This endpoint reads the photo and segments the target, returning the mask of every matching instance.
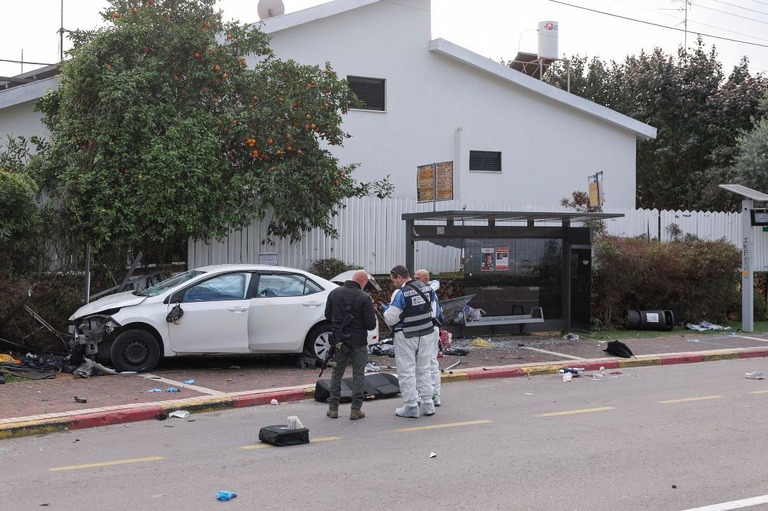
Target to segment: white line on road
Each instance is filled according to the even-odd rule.
[[[549,417],[571,415],[575,414],[590,413],[594,412],[614,410],[616,408],[608,406],[603,407],[599,407],[584,409],[568,410],[570,411],[553,412],[537,414],[534,416],[539,417]]]
[[[745,339],[758,341],[763,342],[768,342],[768,339],[757,338],[753,337],[745,336],[737,336],[737,337]]]
[[[187,384],[147,373],[139,375],[150,380],[162,382],[162,383],[177,387],[181,387],[196,391],[200,393],[214,396],[223,395],[226,393],[224,392],[195,385]]]
[[[710,396],[704,396],[685,398],[669,400],[663,400],[658,403],[665,404],[673,404],[690,402],[697,401],[716,399],[723,398],[719,395],[712,395]]]
[[[682,511],[723,511],[741,509],[758,505],[768,503],[768,495],[761,496],[739,500],[689,509]]]
[[[521,347],[524,349],[557,356],[564,358],[575,360],[585,360],[585,358],[564,354],[562,353],[549,351],[531,347]]]

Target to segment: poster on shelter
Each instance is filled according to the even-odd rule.
[[[495,271],[495,252],[494,248],[481,248],[481,272],[490,272]]]
[[[496,258],[495,267],[496,271],[505,271],[509,269],[509,247],[496,247]]]

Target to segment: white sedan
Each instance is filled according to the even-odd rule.
[[[101,298],[78,309],[69,319],[73,345],[84,347],[86,355],[113,365],[117,371],[151,371],[162,357],[214,354],[223,355],[258,354],[304,354],[319,362],[323,359],[329,346],[330,324],[324,317],[325,306],[329,292],[338,285],[303,270],[269,265],[217,265],[194,269],[170,278],[138,292],[123,292]],[[369,332],[369,345],[378,342],[378,327]]]

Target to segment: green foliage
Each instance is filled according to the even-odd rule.
[[[752,129],[755,115],[761,111],[759,104],[768,89],[768,82],[762,74],[750,76],[747,61],[743,60],[726,79],[714,47],[708,53],[700,38],[693,50],[680,49],[676,56],[666,54],[658,47],[650,53],[641,52],[639,56],[628,56],[623,63],[603,63],[596,59],[587,62],[586,57],[576,56],[570,60],[570,92],[606,106],[657,128],[657,139],[638,143],[637,166],[637,206],[643,208],[701,210],[728,210],[738,206],[738,197],[718,189],[717,184],[733,182],[731,166],[735,159],[738,134]],[[569,80],[565,70],[558,67],[548,79],[555,85],[564,89]]]
[[[601,236],[593,246],[595,257],[592,282],[593,312],[608,328],[619,318],[625,318],[627,309],[671,309],[678,323],[709,321],[714,322],[727,322],[731,313],[740,309],[740,255],[738,249],[726,241],[713,242],[694,240],[683,242],[663,243],[656,241]]]
[[[22,138],[15,139],[9,136],[0,149],[0,277],[37,270],[43,261],[43,222],[36,200],[38,189],[33,179],[23,172],[26,160],[29,156],[26,140]]]
[[[329,280],[337,275],[349,270],[356,270],[361,268],[360,266],[352,265],[335,258],[329,258],[327,259],[322,259],[313,261],[308,271],[319,276]]]
[[[355,165],[341,166],[326,147],[341,145],[347,136],[340,128],[342,116],[354,102],[353,93],[327,63],[324,68],[277,60],[268,47],[268,37],[255,26],[222,21],[221,12],[213,10],[215,0],[112,0],[102,15],[109,26],[98,31],[73,33],[72,58],[62,65],[61,87],[37,103],[53,139],[38,169],[38,179],[54,190],[79,242],[89,243],[97,254],[110,246],[139,247],[197,239],[224,238],[232,228],[244,228],[255,219],[269,218],[268,235],[299,240],[305,231],[318,227],[335,236],[330,220],[345,198],[369,194],[376,184],[356,182],[351,176]]]

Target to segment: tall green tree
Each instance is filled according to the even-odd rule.
[[[330,219],[347,197],[366,195],[376,188],[377,183],[359,183],[352,178],[353,165],[341,166],[328,147],[341,145],[348,135],[341,130],[342,116],[355,101],[353,93],[328,64],[321,68],[275,58],[268,45],[268,37],[256,26],[224,21],[213,0],[113,0],[102,14],[107,26],[98,30],[73,32],[71,58],[61,65],[61,87],[37,103],[53,138],[36,172],[44,185],[56,191],[64,215],[70,218],[76,238],[91,245],[96,253],[110,246],[138,248],[174,240],[222,238],[230,229],[246,227],[255,219],[269,218],[269,235],[299,240],[305,231],[318,227],[335,235]]]
[[[564,68],[558,66],[549,78],[554,85],[562,88],[569,81],[571,92],[620,112],[657,128],[657,139],[638,142],[637,165],[637,206],[643,208],[725,210],[735,206],[734,199],[717,188],[718,184],[732,182],[731,167],[733,163],[739,134],[751,129],[754,117],[759,111],[759,101],[768,89],[768,83],[763,75],[750,76],[747,59],[741,61],[726,79],[714,45],[708,51],[700,38],[695,47],[687,51],[681,48],[674,57],[657,48],[650,53],[641,52],[639,56],[628,56],[623,63],[603,63],[598,60],[577,56],[570,60],[570,81]]]
[[[762,116],[756,120],[754,130],[742,132],[738,139],[737,149],[734,163],[730,170],[735,182],[760,191],[768,191],[768,94],[761,103]]]

